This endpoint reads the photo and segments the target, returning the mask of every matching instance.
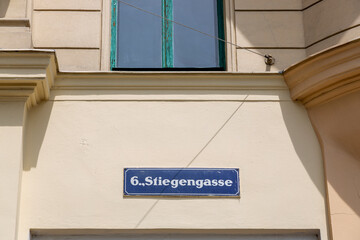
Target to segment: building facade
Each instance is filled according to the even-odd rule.
[[[177,14],[176,0],[151,0],[159,4],[161,30],[150,30],[150,34],[159,31],[159,41],[152,43],[145,34],[148,27],[136,32],[135,20],[156,12],[140,8],[144,0],[119,1],[101,0],[52,1],[48,0],[1,0],[0,6],[0,239],[21,240],[70,240],[169,239],[234,239],[265,240],[360,239],[360,134],[358,106],[360,102],[360,2],[356,0],[223,0],[187,0],[190,9]],[[150,196],[124,197],[124,172],[125,168],[226,168],[239,169],[240,196],[232,197]],[[160,67],[149,68],[143,64],[137,69],[122,69],[121,63],[128,63],[132,53],[137,52],[133,57],[141,62],[156,49]],[[186,21],[191,34],[184,35],[189,42],[180,47],[176,24]],[[214,31],[207,44],[194,30],[205,32],[200,27],[209,25]],[[131,14],[127,31],[123,30],[125,5],[141,17]],[[178,65],[178,59],[185,59],[200,65]],[[266,53],[275,58],[274,64],[265,64]],[[201,12],[211,8],[213,15]],[[217,18],[200,23],[205,17]],[[130,57],[122,58],[127,49]],[[176,17],[185,13],[183,21]]]

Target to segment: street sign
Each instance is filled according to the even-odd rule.
[[[227,168],[124,168],[124,195],[127,196],[206,196],[210,197],[214,196],[221,197],[240,197],[239,176],[239,169]]]

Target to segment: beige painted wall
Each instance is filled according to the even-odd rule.
[[[359,189],[360,177],[360,148],[359,127],[360,115],[358,109],[360,98],[359,88],[360,84],[360,54],[360,38],[347,43],[324,51],[286,70],[284,76],[289,87],[292,99],[303,103],[307,108],[322,147],[324,159],[325,173],[327,181],[329,208],[330,217],[333,239],[359,239],[360,213]]]
[[[324,0],[303,11],[304,25],[305,41],[307,48],[307,54],[310,55],[335,45],[348,42],[360,36],[360,1],[356,0]]]
[[[279,0],[275,1],[257,0],[235,0],[235,7],[236,43],[239,46],[236,51],[237,57],[237,71],[244,72],[276,72],[281,71],[288,67],[292,64],[302,60],[306,57],[305,52],[304,31],[302,15],[302,4],[301,0]],[[270,54],[277,60],[273,66],[268,66],[264,64],[264,58],[255,54],[239,48],[243,47],[263,55]]]
[[[70,81],[65,78],[58,80],[50,101],[40,104],[29,112],[26,129],[24,170],[23,174],[19,240],[27,239],[30,229],[213,229],[320,229],[322,239],[328,239],[327,233],[324,180],[320,148],[304,108],[299,104],[292,102],[281,76],[277,78],[245,79],[239,82],[259,83],[258,90],[177,90],[125,90],[105,89],[81,90],[77,87],[69,88]],[[123,170],[127,167],[240,167],[241,199],[177,198],[123,198]],[[276,83],[272,89],[260,87],[262,83]],[[94,81],[88,78],[84,83]],[[112,82],[104,79],[104,84]]]
[[[56,49],[60,71],[96,71],[100,70],[101,61],[102,31],[106,31],[102,29],[102,0],[72,1],[69,0],[65,1],[33,0],[33,42],[35,48],[47,48]],[[110,23],[110,17],[106,20]]]
[[[0,239],[6,239],[13,240],[17,239],[18,227],[18,219],[21,190],[21,181],[23,157],[23,126],[25,121],[26,109],[25,101],[13,101],[15,102],[0,101],[0,161],[0,213]]]
[[[27,7],[27,0],[1,0],[0,3],[0,18],[24,18],[26,17]]]
[[[31,30],[29,20],[28,8],[30,8],[28,5],[28,0],[1,0],[0,3],[0,49],[27,49],[32,48]]]
[[[309,114],[318,133],[322,144],[325,162],[330,204],[330,211],[333,235],[334,239],[343,239],[356,240],[360,238],[360,203],[359,199],[360,187],[360,131],[359,124],[360,115],[358,110],[358,106],[360,101],[360,94],[358,91],[325,104],[318,106],[309,109]]]

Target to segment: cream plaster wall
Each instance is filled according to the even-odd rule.
[[[101,22],[101,14],[97,12],[75,12],[53,11],[35,11],[33,17],[33,37],[34,47],[39,48],[100,48]]]
[[[76,1],[70,0],[54,1],[52,0],[34,0],[34,4],[33,6],[35,10],[49,10],[47,9],[57,10],[101,10],[101,8],[102,0],[78,0]]]
[[[271,1],[265,0],[235,0],[235,9],[238,10],[275,10],[273,9],[282,10],[290,10],[288,9],[294,10],[298,10],[302,9],[302,4],[301,0],[275,0]]]
[[[102,40],[103,36],[102,23],[102,0],[76,1],[61,1],[39,0],[34,0],[33,5],[33,39],[34,47],[39,49],[44,48],[48,48],[55,49],[58,57],[59,67],[61,71],[96,71],[100,70],[101,60],[101,49],[108,47],[103,45]],[[105,68],[102,70],[109,70],[109,68]],[[110,24],[110,17],[107,19]]]
[[[307,48],[307,54],[309,55],[333,46],[339,44],[346,43],[360,36],[360,1],[356,0],[344,0],[340,1],[334,0],[324,0],[303,11],[305,40]]]
[[[322,147],[328,192],[329,210],[333,239],[359,239],[360,211],[359,191],[360,175],[360,148],[359,127],[360,115],[358,109],[360,98],[359,88],[360,84],[360,38],[348,43],[328,49],[286,70],[284,76],[289,87],[292,99],[303,103],[308,108],[308,112]]]
[[[309,47],[308,47],[306,51],[307,55],[313,55],[331,47],[339,45],[344,44],[360,37],[360,29],[358,26],[357,28],[353,28],[340,33],[335,35],[320,42]]]
[[[0,18],[25,18],[26,16],[26,14],[27,0],[1,0],[0,3]]]
[[[1,0],[0,3],[0,49],[27,49],[32,48],[31,30],[29,22],[28,9],[28,0]]]
[[[314,4],[318,3],[319,2],[324,0],[302,0],[302,5],[303,9],[307,8]]]
[[[302,0],[297,0],[285,1],[281,0],[273,1],[256,0],[250,1],[235,0],[235,10],[236,44],[239,46],[236,51],[237,59],[237,71],[242,72],[276,72],[281,71],[293,64],[306,58],[302,9]],[[266,66],[264,62],[264,58],[255,54],[240,48],[241,47],[263,54],[270,54],[277,60],[274,66]]]
[[[56,53],[59,64],[60,71],[96,71],[100,70],[100,49],[56,49]]]
[[[258,12],[248,11],[250,12],[237,11],[236,14],[237,40],[237,44],[242,47],[255,47],[259,48],[263,47],[272,48],[285,48],[304,47],[304,40],[302,18],[301,12],[283,11],[275,12],[271,11],[267,12]]]
[[[28,49],[32,48],[31,39],[31,35],[30,28],[28,27],[7,27],[1,26],[1,22],[0,24],[0,48],[7,49]]]
[[[305,39],[307,45],[313,44],[313,43],[338,32],[348,28],[360,24],[360,2],[357,0],[343,0],[340,2],[336,0],[323,0],[323,1],[304,11]]]
[[[0,101],[0,163],[0,234],[1,239],[6,239],[13,240],[17,239],[18,228],[18,214],[21,191],[21,181],[23,157],[23,126],[25,121],[26,109],[25,101],[12,102]]]
[[[328,186],[330,211],[332,226],[332,230],[334,239],[343,239],[356,240],[360,238],[360,163],[360,129],[359,124],[360,115],[358,110],[358,106],[360,101],[360,93],[357,91],[322,105],[314,107],[309,109],[309,114],[318,133],[323,148]]]
[[[320,148],[304,108],[290,100],[289,93],[281,79],[252,78],[249,83],[277,81],[280,87],[236,90],[129,90],[103,89],[85,90],[86,86],[69,89],[69,82],[64,78],[58,79],[50,101],[41,104],[29,111],[25,141],[25,154],[23,178],[19,240],[27,239],[30,229],[226,229],[320,229],[322,239],[328,239],[327,233],[324,180]],[[123,198],[123,167],[240,167],[241,198],[228,199],[190,198]],[[76,83],[81,85],[82,79],[77,79]],[[104,87],[110,81],[104,80]]]
[[[251,69],[258,72],[277,72],[282,71],[286,68],[293,63],[298,62],[306,58],[306,55],[303,49],[258,49],[252,50],[263,55],[268,54],[273,55],[276,59],[275,64],[270,66],[266,65],[263,57],[237,48],[237,54],[238,72],[246,72]]]

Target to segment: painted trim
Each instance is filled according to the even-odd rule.
[[[0,69],[13,69],[18,74],[0,74],[0,97],[5,101],[27,101],[28,109],[44,101],[79,101],[96,100],[106,101],[108,96],[111,101],[182,101],[279,101],[278,97],[273,96],[274,91],[289,91],[281,74],[265,72],[261,73],[217,72],[188,72],[184,71],[178,72],[141,72],[137,71],[131,72],[100,71],[88,72],[59,72],[55,51],[51,50],[37,50],[29,49],[0,50]],[[68,95],[58,94],[58,90],[69,90],[78,92],[91,90],[99,94],[92,95],[84,94],[77,95],[72,94]],[[128,94],[121,94],[122,90],[149,91],[142,97],[137,94],[132,96]],[[260,91],[271,92],[271,94],[264,93],[263,97],[259,98],[244,97],[246,94],[255,95]],[[169,90],[181,90],[183,93],[169,95]],[[290,101],[286,94],[281,96],[281,101]],[[30,69],[37,70],[24,75],[24,71]],[[207,94],[193,94],[193,89]],[[160,90],[160,94],[156,94],[156,90]],[[209,95],[209,89],[214,93]],[[118,94],[112,95],[115,90]],[[109,91],[110,95],[105,92]]]
[[[30,19],[25,18],[9,19],[0,18],[0,26],[3,27],[30,27]]]
[[[224,5],[223,0],[217,0],[217,9],[218,29],[218,38],[225,40],[224,21]],[[223,41],[222,41],[218,41],[219,50],[218,51],[219,65],[222,70],[225,70],[226,66],[225,44]]]
[[[30,230],[30,234],[35,235],[78,235],[97,236],[102,235],[109,236],[109,234],[113,235],[117,234],[122,235],[144,235],[171,234],[176,234],[180,236],[189,236],[189,234],[209,236],[218,235],[222,234],[226,236],[230,234],[234,235],[255,234],[296,234],[301,233],[308,234],[312,234],[315,236],[320,236],[320,229],[304,229],[300,228],[292,229],[275,229],[277,228],[265,229],[260,228],[252,229],[222,229],[218,228],[196,229],[180,229],[172,228],[162,229],[158,228],[154,229],[130,229],[108,228],[76,228],[66,229],[68,228],[55,229],[47,228],[49,229],[31,228]],[[126,238],[119,238],[119,240],[123,240]],[[133,240],[139,240],[138,238]]]
[[[250,91],[253,90],[262,90],[272,92],[276,90],[283,90],[289,92],[282,75],[277,73],[254,73],[220,72],[139,72],[135,71],[131,72],[114,72],[70,72],[66,73],[62,72],[58,74],[53,90],[75,90],[79,91],[86,90],[108,90],[112,91],[125,90],[147,90],[152,91],[159,90],[182,90],[187,91],[195,90],[207,92],[209,90],[231,91],[240,90]],[[162,97],[160,93],[154,98],[169,99],[195,99],[188,94],[178,97],[169,97],[166,91],[163,93],[167,96]],[[243,99],[244,95],[236,93],[235,99]],[[271,97],[262,99],[273,100],[278,101],[278,98]],[[209,95],[204,95],[199,99],[209,99]],[[122,96],[121,93],[118,97],[128,99],[129,96]],[[146,95],[144,98],[148,99],[153,97]],[[285,99],[290,101],[290,98]],[[258,100],[261,98],[255,98]]]
[[[173,47],[173,23],[170,21],[163,19],[162,20],[162,67],[165,68],[173,68],[173,52],[174,54]],[[173,0],[162,0],[162,16],[167,19],[172,20],[173,20]]]
[[[190,68],[182,68],[172,67],[170,68],[115,68],[112,70],[123,71],[157,71],[162,72],[171,71],[169,72],[178,71],[221,71],[224,69],[219,67],[207,68],[194,68],[196,67]]]
[[[40,102],[49,100],[51,95],[51,89],[53,88],[58,72],[58,66],[55,51],[47,50],[24,50],[19,49],[15,50],[0,50],[0,69],[13,69],[15,74],[4,73],[0,74],[0,98],[4,101],[25,101],[28,109],[39,104]]]
[[[116,0],[112,0],[111,9],[111,47],[110,62],[110,66],[111,70],[112,70],[117,67],[117,31],[118,25],[117,27],[118,15],[118,1]]]
[[[233,1],[224,1],[224,16],[227,16],[224,18],[225,32],[225,39],[230,42],[235,43],[236,41],[236,36],[235,15],[235,9],[234,11],[235,5],[234,7],[235,2]],[[236,47],[234,46],[229,44],[225,44],[226,66],[226,71],[237,71],[238,67],[237,62],[237,54]]]

